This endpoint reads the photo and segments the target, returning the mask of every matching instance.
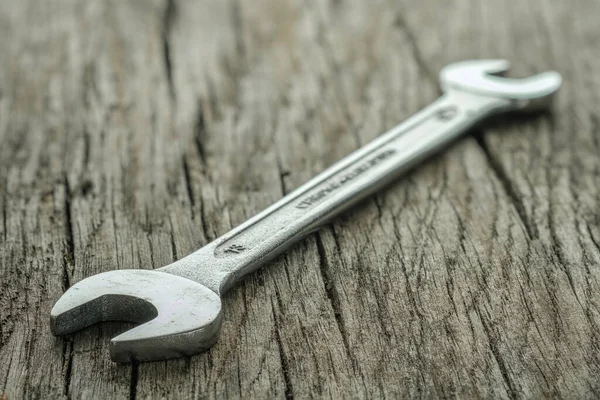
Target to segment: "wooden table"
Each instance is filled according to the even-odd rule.
[[[406,397],[591,398],[600,396],[600,6],[596,0],[547,1],[340,1],[267,0],[227,1],[89,1],[3,1],[0,11],[0,398],[159,398]],[[188,359],[130,365],[113,364],[108,357],[109,339],[132,325],[106,322],[64,339],[52,337],[48,322],[50,308],[67,287],[89,275],[118,268],[156,268],[173,262],[242,222],[345,155],[417,111],[439,96],[437,73],[445,64],[463,59],[503,57],[514,61],[514,77],[555,69],[564,75],[564,85],[550,114],[496,118],[294,248],[225,296],[222,338],[211,351]]]

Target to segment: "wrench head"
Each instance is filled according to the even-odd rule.
[[[110,343],[111,358],[116,362],[148,361],[188,356],[206,350],[217,341],[221,323],[221,301],[218,295],[206,287],[194,281],[164,272],[148,270],[116,270],[95,275],[81,281],[69,288],[51,310],[51,330],[56,335],[64,335],[102,321],[126,321],[142,324],[113,338]]]
[[[553,95],[561,86],[562,78],[558,72],[550,71],[521,79],[516,79],[499,76],[507,71],[510,66],[509,61],[501,59],[488,59],[486,60],[471,60],[451,64],[442,69],[440,73],[441,86],[444,91],[455,90],[510,100],[515,109],[532,110],[538,110],[549,105]]]

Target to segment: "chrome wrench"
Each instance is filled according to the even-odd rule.
[[[432,104],[401,124],[362,147],[246,222],[195,252],[165,267],[155,270],[118,270],[101,273],[78,282],[66,291],[51,310],[51,327],[54,334],[64,335],[100,321],[125,320],[142,324],[111,339],[110,349],[112,360],[120,362],[157,360],[191,355],[207,349],[217,341],[222,319],[221,296],[247,274],[255,270],[299,240],[323,225],[341,212],[378,190],[428,156],[443,148],[471,127],[490,115],[509,111],[539,109],[547,106],[552,96],[561,85],[561,76],[556,72],[548,72],[519,80],[490,75],[505,72],[510,65],[504,60],[472,60],[449,65],[440,72],[440,79],[444,94]]]

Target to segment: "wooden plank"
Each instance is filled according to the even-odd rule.
[[[596,228],[598,125],[594,106],[598,95],[593,40],[599,33],[592,17],[597,6],[592,0],[578,0],[569,4],[471,1],[423,2],[420,8],[386,0],[367,2],[240,1],[220,2],[103,2],[83,4],[65,0],[42,6],[28,2],[0,4],[0,33],[10,33],[11,40],[0,40],[0,55],[10,62],[0,70],[0,261],[0,322],[0,393],[13,397],[135,398],[264,397],[598,397],[598,247],[600,231]],[[47,324],[48,310],[66,287],[94,273],[119,268],[157,268],[178,259],[247,219],[343,156],[431,102],[438,94],[437,71],[450,61],[499,55],[515,61],[517,75],[556,67],[568,81],[552,117],[501,119],[462,141],[251,276],[224,297],[225,319],[220,341],[211,351],[191,358],[130,366],[112,364],[107,356],[109,339],[130,325],[114,323],[91,328],[63,340],[51,337]]]
[[[507,380],[506,365],[498,357],[490,310],[502,312],[502,297],[508,297],[513,308],[520,307],[520,291],[510,292],[511,283],[499,267],[515,258],[527,256],[528,250],[524,245],[516,255],[509,254],[504,244],[509,239],[518,243],[525,241],[523,230],[509,201],[475,142],[463,142],[460,154],[444,156],[378,197],[361,212],[366,213],[356,230],[350,218],[343,218],[321,237],[324,275],[331,286],[330,294],[354,369],[354,376],[366,382],[364,392],[370,395],[426,396],[457,394],[509,396],[513,394],[513,383]],[[436,88],[416,61],[411,66],[406,60],[413,51],[410,40],[386,4],[370,4],[362,8],[356,4],[321,10],[330,33],[358,30],[357,36],[370,38],[344,45],[348,39],[342,35],[328,35],[323,39],[330,51],[330,65],[344,65],[331,75],[351,115],[361,122],[371,112],[391,126],[399,115],[407,116],[436,97]],[[357,123],[359,143],[378,133],[379,129]],[[369,77],[364,87],[349,84],[360,71]],[[491,291],[488,285],[501,287],[499,291]],[[472,355],[464,353],[466,347],[471,348]],[[396,49],[391,55],[388,47]]]
[[[12,40],[0,40],[0,52],[3,63],[0,74],[0,206],[2,213],[0,231],[0,393],[10,398],[29,397],[59,397],[64,393],[66,366],[64,355],[69,345],[52,337],[48,323],[48,313],[53,301],[65,288],[62,269],[68,267],[71,255],[70,246],[68,200],[60,161],[65,153],[62,147],[59,121],[52,117],[57,99],[38,96],[56,89],[47,78],[52,76],[55,66],[51,55],[53,50],[45,46],[60,35],[60,30],[50,31],[49,26],[42,23],[26,28],[19,23],[29,18],[35,20],[43,11],[43,7],[34,11],[19,7],[12,8],[4,3],[1,24],[2,36]]]
[[[551,68],[562,72],[565,83],[555,102],[552,114],[533,119],[527,118],[502,119],[489,128],[484,128],[480,143],[527,231],[527,242],[543,255],[542,263],[528,265],[529,273],[539,274],[540,281],[536,285],[527,284],[522,300],[529,310],[529,314],[515,314],[515,320],[521,319],[523,329],[511,330],[501,326],[497,331],[498,346],[505,349],[503,357],[520,368],[508,371],[519,394],[588,397],[598,397],[600,386],[597,378],[600,361],[598,325],[600,321],[597,308],[600,298],[597,290],[600,276],[598,238],[598,131],[596,103],[598,99],[597,59],[594,55],[598,33],[594,16],[600,11],[596,2],[578,1],[560,5],[545,1],[534,7],[528,3],[489,2],[478,4],[448,1],[439,7],[439,13],[426,14],[412,8],[404,18],[412,23],[406,29],[415,30],[415,46],[428,69],[435,70],[450,59],[474,58],[498,56],[514,60],[514,74],[524,76]],[[451,42],[442,49],[425,35],[420,35],[420,26],[435,25],[442,31],[456,31],[456,17],[470,12],[473,16],[459,42]]]
[[[74,148],[67,173],[73,197],[71,201],[72,224],[75,254],[74,267],[69,279],[73,283],[92,274],[117,268],[154,268],[172,262],[182,241],[195,232],[189,222],[191,214],[185,189],[183,169],[178,155],[182,147],[171,127],[172,103],[167,76],[167,67],[163,60],[162,3],[114,3],[88,4],[78,9],[81,29],[73,34],[79,43],[70,61],[76,65],[80,94],[82,98],[81,127],[71,138]],[[119,398],[136,395],[137,366],[114,365],[107,356],[109,339],[125,328],[122,324],[110,324],[89,329],[73,336],[72,367],[68,395],[78,398],[96,396],[100,393]]]
[[[165,37],[171,71],[173,107],[173,134],[179,135],[180,152],[176,157],[186,177],[186,190],[193,217],[183,222],[179,213],[173,215],[173,224],[193,226],[196,232],[177,232],[178,236],[186,239],[177,249],[177,258],[182,257],[246,219],[253,213],[265,207],[280,196],[279,176],[273,170],[273,152],[267,141],[264,147],[257,145],[269,137],[269,131],[255,126],[251,133],[241,129],[240,125],[255,123],[241,116],[242,105],[237,105],[240,80],[228,74],[239,74],[243,61],[238,59],[239,45],[233,25],[238,17],[235,6],[224,2],[217,6],[210,1],[201,4],[181,3],[176,8],[171,4],[164,9]],[[227,316],[223,324],[221,340],[209,353],[186,360],[178,360],[140,365],[137,383],[137,395],[143,398],[162,397],[170,398],[207,396],[220,397],[239,397],[244,394],[256,397],[268,398],[284,392],[284,378],[277,344],[273,330],[274,319],[269,306],[270,300],[266,291],[248,292],[243,288],[224,298],[223,306]],[[248,140],[244,140],[242,135],[250,135]],[[254,179],[254,189],[248,190]]]
[[[245,40],[242,44],[233,49],[239,53],[236,55],[242,59],[231,63],[235,65],[241,65],[242,72],[235,70],[230,72],[234,74],[244,73],[243,77],[234,76],[232,81],[241,81],[240,87],[231,89],[237,97],[230,99],[227,90],[215,90],[219,93],[227,93],[223,98],[216,97],[206,102],[211,105],[225,103],[224,105],[215,107],[227,110],[231,105],[226,103],[233,101],[237,102],[235,110],[236,116],[233,123],[239,124],[243,128],[247,128],[242,131],[250,139],[242,143],[234,136],[220,146],[232,145],[232,149],[223,148],[219,153],[220,157],[219,174],[227,174],[228,179],[224,180],[221,184],[226,185],[225,193],[233,191],[237,189],[238,193],[234,194],[237,199],[250,196],[247,193],[253,194],[252,190],[256,180],[260,181],[259,187],[267,186],[269,182],[277,182],[272,175],[272,171],[277,169],[283,170],[284,180],[283,184],[285,190],[286,180],[297,179],[297,182],[290,187],[296,186],[320,169],[351,150],[361,141],[360,134],[360,130],[350,124],[352,121],[347,120],[349,115],[360,115],[369,111],[373,114],[381,110],[376,109],[372,110],[368,109],[364,111],[355,106],[356,109],[348,110],[349,104],[355,105],[361,102],[355,102],[349,99],[348,91],[353,89],[349,86],[347,87],[343,86],[349,81],[344,82],[342,72],[339,82],[336,78],[336,74],[340,74],[340,68],[336,65],[339,61],[329,55],[332,48],[338,49],[340,48],[347,49],[348,47],[338,43],[327,43],[327,40],[336,40],[334,39],[320,37],[323,30],[322,25],[334,22],[334,16],[330,10],[317,9],[307,13],[298,11],[293,9],[289,10],[280,10],[281,6],[271,4],[263,8],[276,10],[278,16],[286,16],[293,20],[288,23],[282,23],[281,26],[288,26],[296,23],[301,26],[308,25],[308,22],[295,22],[292,18],[306,18],[310,20],[315,19],[317,23],[315,23],[312,31],[302,33],[308,36],[306,40],[312,45],[309,47],[305,44],[290,44],[289,40],[303,40],[302,35],[298,38],[292,35],[286,35],[279,33],[272,36],[281,38],[282,44],[270,43],[268,50],[265,50],[252,40],[255,36],[252,35],[252,31],[248,32],[243,30]],[[369,314],[369,305],[358,303],[349,297],[341,300],[336,298],[336,294],[337,290],[343,292],[356,293],[358,289],[349,290],[359,282],[363,281],[365,278],[361,276],[355,276],[349,279],[349,275],[347,271],[341,272],[337,269],[325,266],[330,263],[325,261],[321,275],[321,279],[313,279],[310,274],[310,270],[305,272],[303,271],[298,275],[296,271],[290,271],[291,268],[286,268],[287,265],[301,265],[306,263],[306,257],[302,254],[300,258],[292,251],[285,259],[286,275],[279,273],[276,277],[280,276],[282,281],[278,284],[288,289],[283,292],[277,290],[277,280],[274,288],[268,288],[270,282],[267,280],[264,285],[268,291],[278,293],[280,300],[283,295],[283,300],[276,302],[278,306],[273,309],[275,316],[275,322],[271,314],[271,310],[263,308],[262,313],[254,316],[253,320],[255,324],[243,327],[245,331],[264,331],[258,336],[269,337],[263,332],[273,330],[273,323],[278,324],[274,328],[283,333],[278,333],[281,344],[281,356],[282,362],[287,370],[285,378],[287,391],[295,394],[320,393],[334,393],[339,388],[345,388],[352,387],[352,391],[360,393],[361,389],[364,393],[378,394],[379,389],[385,393],[409,393],[421,391],[435,393],[436,390],[444,390],[446,386],[454,385],[459,386],[459,384],[456,380],[448,379],[447,383],[437,381],[433,376],[442,376],[439,371],[432,371],[431,374],[427,373],[427,379],[422,382],[416,382],[414,386],[406,388],[405,385],[392,384],[394,377],[398,377],[403,371],[407,376],[406,380],[410,380],[411,374],[416,374],[423,364],[414,361],[400,358],[402,354],[394,354],[395,358],[403,361],[395,368],[390,368],[387,375],[382,376],[381,366],[386,364],[384,360],[389,352],[388,348],[380,347],[380,342],[373,342],[372,347],[368,347],[364,342],[364,337],[354,337],[355,343],[361,343],[364,349],[358,351],[358,355],[351,350],[352,346],[346,342],[350,340],[348,336],[352,337],[354,332],[360,333],[367,332],[367,336],[373,333],[373,327],[365,321],[360,319],[347,324],[343,321],[342,317],[344,305],[337,304],[342,301],[346,301],[346,313],[353,315]],[[265,351],[259,346],[252,348],[245,347],[237,348],[235,342],[232,349],[227,348],[226,352],[236,354],[238,358],[238,367],[221,370],[213,376],[218,377],[218,383],[213,382],[209,378],[206,382],[196,383],[200,388],[200,394],[207,394],[211,393],[216,394],[212,391],[219,383],[226,382],[232,382],[221,389],[221,393],[231,387],[237,388],[239,385],[241,393],[256,393],[256,387],[248,388],[244,388],[244,375],[240,379],[239,370],[246,371],[256,374],[261,375],[255,366],[250,365],[250,369],[245,365],[239,366],[240,363],[244,363],[251,362],[256,359],[270,359],[260,353]],[[323,133],[321,135],[337,135],[324,144],[322,138],[318,137],[311,141],[312,137],[308,136],[310,132],[300,140],[294,141],[294,137],[288,134],[290,126],[305,123],[305,114],[297,111],[298,109],[309,108],[317,108],[320,104],[318,103],[314,105],[310,104],[306,105],[307,99],[315,101],[320,101],[324,97],[332,103],[335,107],[330,110],[325,108],[317,114],[317,125]],[[402,111],[407,115],[415,111],[421,106],[435,97],[436,93],[436,89],[431,83],[426,80],[427,76],[420,76],[419,67],[415,62],[410,70],[406,71],[408,81],[415,80],[421,84],[419,90],[415,87],[414,92],[409,91],[402,95],[402,99],[407,103],[406,109],[399,112],[397,109],[393,111],[398,114]],[[483,381],[487,380],[486,374],[494,374],[496,378],[492,385],[491,392],[495,389],[507,394],[510,387],[507,387],[503,377],[505,365],[498,366],[493,353],[490,349],[488,334],[484,329],[481,322],[479,326],[480,346],[483,352],[487,354],[489,360],[484,360],[492,366],[484,369],[485,373],[481,375],[480,380]],[[309,66],[317,65],[317,74],[322,75],[315,79],[312,75],[314,72],[307,66],[305,71],[302,66],[296,67],[300,71],[290,77],[287,75],[288,71],[280,71],[288,66],[279,60],[285,60],[289,48],[294,48],[296,47],[313,49],[314,53],[310,53],[304,58],[313,61]],[[411,49],[407,41],[406,35],[402,35],[402,32],[398,32],[397,23],[393,18],[388,17],[386,29],[380,29],[384,32],[370,33],[367,34],[374,35],[378,34],[383,36],[388,35],[395,36],[400,49],[403,44],[407,54],[399,53],[397,58],[410,57]],[[294,88],[299,92],[296,95],[299,100],[286,100],[290,103],[289,107],[290,111],[283,109],[277,117],[271,117],[271,109],[276,107],[276,102],[279,102],[281,98],[291,97],[291,95],[282,94],[277,91],[285,91],[286,89],[283,83],[279,84],[272,82],[274,78],[280,77],[284,77],[284,82],[286,80],[291,82],[292,88],[287,90],[294,94]],[[311,329],[306,327],[307,321],[311,321],[314,314],[310,311],[316,309],[323,309],[323,306],[319,305],[315,306],[315,299],[324,298],[326,295],[331,304],[324,303],[326,314],[320,313],[318,314],[326,324],[331,324],[332,320],[332,314],[335,319],[335,325],[331,325],[328,329],[317,329],[318,335],[306,337],[306,335],[315,335],[314,326],[309,325]],[[263,122],[265,119],[268,121],[275,119],[275,138],[273,140],[277,146],[277,154],[282,154],[279,163],[273,162],[268,163],[271,158],[280,158],[276,155],[269,154],[272,150],[267,147],[266,153],[262,146],[258,146],[254,143],[260,142],[263,135],[268,138],[272,138],[274,134],[269,131],[271,128]],[[388,68],[385,72],[388,75],[382,75],[377,83],[379,85],[370,89],[376,91],[385,89],[390,82],[385,78],[390,78],[394,83],[394,74],[399,72],[398,66],[401,66],[400,62],[393,59],[389,61]],[[484,175],[493,180],[493,173],[490,168],[486,164],[483,154],[474,143],[469,149],[479,154],[479,158],[474,159],[478,161],[474,167],[476,172],[483,169]],[[330,247],[334,245],[339,239],[335,235],[333,239],[319,239],[319,243],[315,243],[317,252],[318,254],[321,249],[321,256],[327,259],[327,253]],[[245,29],[245,27],[256,27],[260,26],[257,20],[252,20],[252,15],[250,9],[252,8],[248,7],[236,11],[249,18],[248,22],[242,18],[240,25]],[[328,349],[335,349],[335,354],[346,362],[342,369],[334,361],[325,363],[320,359],[324,356],[331,357],[331,351]],[[187,74],[187,77],[181,81],[185,82],[182,90],[179,90],[179,86],[175,84],[178,100],[181,92],[194,86],[189,83],[194,81],[194,72]],[[213,72],[209,71],[205,72],[208,76],[207,80],[211,81],[210,85],[217,86],[213,81],[218,82],[222,73],[222,68]],[[309,92],[304,95],[303,91],[307,91],[313,88],[319,88],[319,85],[311,85],[311,83],[321,78],[321,85],[326,85],[325,93],[313,93]],[[174,69],[175,82],[177,82],[177,70],[182,63],[185,68],[186,62],[178,61],[177,52],[172,52],[173,60],[172,65]],[[294,157],[300,158],[297,163],[303,165],[304,158],[310,161],[304,162],[307,166],[316,164],[318,168],[296,171]],[[387,264],[389,269],[397,271],[398,262],[395,258],[386,260],[381,260],[375,265]],[[139,383],[141,382],[151,382],[155,374],[149,373],[150,378],[144,378],[144,365],[141,371],[142,373],[138,382],[138,391],[147,386]],[[390,236],[383,231],[378,234],[375,233],[377,240],[371,243],[382,243],[386,241],[390,242]],[[386,48],[379,48],[379,54],[370,57],[374,63],[383,62]],[[252,66],[245,66],[248,58],[261,60],[260,66],[256,72]],[[322,282],[323,277],[328,281],[332,279],[336,285],[341,288],[336,290],[332,288],[328,290]],[[491,233],[494,224],[490,222],[491,215],[484,219],[478,216],[479,221],[484,223],[490,227],[485,230]],[[207,136],[214,130],[211,127],[213,122],[203,118],[205,131]],[[372,136],[380,132],[381,127],[374,127],[380,129],[373,129],[368,125],[363,134]],[[366,375],[366,380],[371,383],[365,388],[361,385],[356,376]],[[354,11],[358,15],[366,10],[354,7],[349,7],[343,10],[348,13]],[[219,140],[212,139],[209,135],[206,141],[209,145],[208,148],[201,152],[211,153],[210,146]],[[381,7],[380,14],[372,17],[371,21],[382,21],[381,17],[384,13],[386,7]],[[178,380],[179,384],[175,386],[181,388],[179,394],[186,393],[185,384],[185,380]],[[306,349],[311,347],[316,342],[320,342],[325,344],[323,347],[306,352]],[[408,364],[414,367],[415,370],[402,371],[399,367],[404,364]],[[368,52],[369,43],[362,47],[356,50],[356,46],[348,50]],[[304,296],[291,296],[290,293],[295,293],[292,283],[298,287],[297,292],[307,294]],[[422,201],[426,202],[430,198],[429,190],[425,189],[423,193]],[[325,371],[336,371],[335,375],[324,373],[319,371],[319,367],[326,364]],[[193,376],[203,376],[202,371],[206,371],[206,366],[202,365]],[[247,216],[247,205],[241,213],[240,211],[239,223]],[[500,201],[503,206],[510,208],[509,200],[504,193],[504,200]],[[481,361],[474,356],[473,364],[473,368],[481,367]],[[204,37],[201,32],[197,34],[186,32],[185,37]],[[239,299],[236,303],[238,309],[243,310],[248,308],[247,304],[241,304]],[[201,94],[204,87],[207,92],[209,84],[201,82],[199,90]],[[385,103],[389,107],[388,98],[380,99],[379,108]],[[184,47],[184,55],[180,57],[185,60],[189,51],[189,46]],[[365,237],[365,232],[362,229],[354,234],[358,237]],[[333,122],[332,126],[326,126],[332,123],[328,119],[332,113],[336,117]],[[288,304],[300,303],[292,308],[293,311],[287,311]],[[260,163],[261,168],[248,168],[248,165]],[[202,65],[195,65],[190,69],[193,71],[200,70]],[[193,15],[191,10],[186,10],[181,14],[188,16]],[[409,304],[408,299],[400,299],[399,304]],[[446,303],[447,299],[443,297],[439,297],[439,303]],[[298,344],[298,332],[302,332],[302,341]],[[463,188],[459,188],[459,193],[467,193],[470,191]],[[364,30],[374,29],[373,25],[365,25]],[[355,130],[355,135],[344,135],[347,131],[351,131]],[[517,230],[521,229],[518,222],[512,221]],[[365,269],[365,265],[361,262],[357,268],[361,270]],[[193,29],[199,26],[205,27],[205,24],[192,24]],[[195,119],[188,116],[188,127]],[[327,154],[331,154],[331,159],[327,160],[323,163],[323,157],[327,158]],[[403,80],[397,79],[396,81],[398,86],[403,85]],[[435,336],[439,335],[439,331],[434,331],[435,335],[430,340],[435,342]],[[458,201],[463,207],[470,206],[463,201]],[[331,338],[326,334],[322,331],[335,333]],[[220,347],[218,346],[211,353],[218,354]],[[438,184],[444,181],[439,178],[433,180]],[[352,14],[341,20],[352,20]],[[280,188],[274,185],[274,188],[268,192],[276,191]],[[415,347],[415,345],[409,342],[405,347]],[[210,72],[218,76],[216,78],[210,78]],[[397,92],[391,90],[387,92],[388,96]],[[444,364],[443,360],[438,361],[441,369]],[[232,49],[232,46],[223,45],[224,49]],[[235,182],[241,177],[245,178],[243,182]],[[357,91],[353,95],[358,98],[361,94]],[[336,274],[337,281],[333,280],[331,274]],[[430,94],[428,99],[425,88],[428,88]],[[482,388],[471,388],[475,393]],[[267,276],[271,275],[270,270],[263,273]],[[346,27],[338,28],[340,32],[345,31]],[[220,346],[231,346],[229,343],[223,344],[223,341]],[[176,389],[171,388],[167,393],[172,393]],[[458,182],[462,182],[466,179],[462,176]],[[393,280],[401,283],[405,279],[401,276],[404,279]],[[225,340],[227,334],[225,328],[223,340]],[[210,109],[209,114],[215,114],[214,110]],[[498,191],[502,192],[501,186],[497,186]],[[416,248],[417,244],[413,242],[411,246]],[[390,270],[386,276],[393,276]],[[260,272],[255,279],[260,279],[261,275]],[[402,338],[397,338],[394,340],[402,342]],[[344,60],[349,62],[352,68],[352,60]],[[227,154],[231,154],[232,159],[227,158]],[[280,319],[286,323],[276,323]],[[256,383],[255,379],[249,379],[251,382]],[[327,285],[336,286],[327,281]],[[256,212],[261,208],[257,208],[252,211]],[[245,146],[243,148],[239,147],[241,143]],[[292,165],[284,165],[289,161]],[[252,282],[254,278],[250,278],[248,282]],[[177,43],[177,37],[172,42]],[[320,46],[314,46],[315,41]],[[516,214],[512,216],[513,220],[516,218]],[[419,362],[419,356],[414,357]],[[387,41],[380,39],[383,44]],[[345,125],[339,126],[340,121]],[[461,327],[465,331],[469,332],[466,328]],[[152,391],[144,392],[149,395]],[[237,131],[234,124],[233,131]],[[208,157],[208,162],[210,166],[210,157]],[[231,365],[232,363],[226,363],[223,365]],[[246,78],[249,76],[253,77],[253,79]],[[373,229],[370,236],[374,235]],[[378,362],[373,362],[374,357]],[[235,208],[234,203],[230,207]],[[378,246],[376,250],[382,250]],[[165,393],[164,387],[161,393]],[[201,388],[207,388],[203,392]],[[229,396],[232,392],[226,392]],[[163,371],[169,370],[164,367]],[[197,98],[202,96],[196,94]],[[480,259],[475,261],[481,263]],[[521,239],[524,239],[521,232]],[[346,290],[347,285],[351,286]],[[249,68],[249,70],[244,70],[244,68]],[[350,73],[355,74],[355,70]],[[204,107],[200,109],[204,112]],[[256,154],[261,154],[257,158]],[[488,187],[487,191],[492,191]],[[385,298],[381,300],[385,303]],[[397,308],[396,303],[393,308]],[[334,317],[338,313],[338,318]],[[494,384],[499,387],[494,388]],[[299,12],[300,17],[296,16]],[[252,156],[248,157],[249,152]],[[354,56],[359,60],[361,58]],[[227,169],[229,168],[233,169],[233,171]],[[449,227],[453,224],[447,224]],[[252,297],[257,296],[254,293]],[[297,314],[301,315],[300,319]],[[336,154],[339,150],[340,154]],[[267,178],[263,178],[266,174]],[[351,227],[348,231],[352,231]],[[325,374],[325,378],[321,377]],[[235,57],[235,54],[230,57]],[[348,66],[348,63],[343,64]],[[303,143],[308,141],[308,144]],[[505,225],[508,222],[504,221]],[[325,379],[325,384],[322,383]],[[367,71],[369,66],[367,64]],[[394,241],[397,239],[393,237]],[[355,238],[352,240],[359,240]],[[323,287],[325,289],[323,294]],[[400,332],[403,333],[401,328]],[[484,387],[483,389],[489,389]],[[394,311],[399,312],[399,310]]]
[[[169,156],[178,150],[166,146],[170,121],[170,97],[162,55],[162,3],[127,3],[115,2],[89,6],[84,17],[93,28],[89,34],[78,32],[86,57],[78,62],[83,83],[82,94],[85,102],[83,135],[79,137],[80,151],[85,153],[82,167],[69,176],[73,187],[86,183],[88,189],[73,199],[73,220],[79,222],[73,226],[76,254],[72,280],[77,281],[91,274],[117,268],[150,268],[170,262],[175,254],[173,229],[169,222],[170,204],[183,209],[180,214],[188,218],[181,195],[172,189],[183,176],[172,174],[177,159]],[[123,397],[135,395],[136,366],[112,364],[107,357],[109,339],[124,329],[116,324],[91,329],[74,336],[73,367],[69,394],[75,397],[91,397],[100,393],[110,393],[109,397]]]

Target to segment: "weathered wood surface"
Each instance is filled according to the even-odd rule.
[[[0,393],[9,399],[35,398],[354,397],[403,397],[596,398],[600,396],[600,140],[599,3],[593,0],[553,1],[321,1],[279,0],[90,2],[59,0],[0,3],[0,333]],[[566,79],[551,115],[497,118],[313,236],[227,294],[221,340],[211,351],[188,359],[133,365],[114,365],[108,358],[108,339],[127,327],[123,324],[104,324],[62,339],[50,335],[47,316],[53,303],[68,286],[91,274],[118,268],[157,268],[180,258],[247,219],[330,164],[438,97],[437,71],[450,61],[499,56],[513,60],[516,76],[556,68]]]

